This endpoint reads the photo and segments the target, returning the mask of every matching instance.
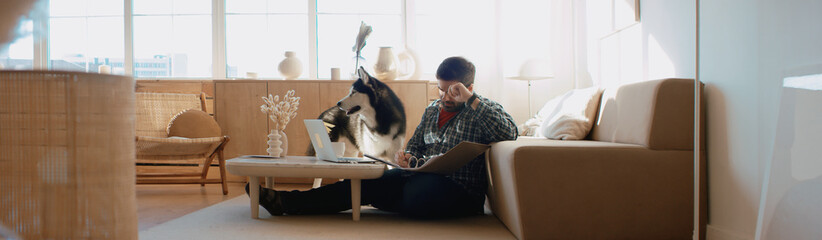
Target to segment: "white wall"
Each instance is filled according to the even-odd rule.
[[[640,1],[640,22],[621,29],[611,29],[611,1],[587,0],[582,3],[587,10],[583,12],[586,16],[581,16],[578,21],[584,21],[586,25],[581,37],[585,41],[580,41],[584,52],[580,54],[586,59],[580,67],[580,75],[590,74],[593,84],[608,87],[623,84],[671,77],[688,78],[695,78],[695,0],[668,0]],[[585,77],[577,76],[582,81]],[[632,0],[614,0],[618,1],[634,1]]]
[[[708,239],[753,239],[756,233],[757,214],[759,209],[761,188],[765,170],[772,157],[782,78],[786,72],[822,63],[822,30],[817,23],[822,22],[822,1],[788,0],[784,1],[770,0],[727,0],[723,1],[700,1],[700,78],[706,85],[705,96],[708,107],[709,198],[710,205]]]
[[[694,0],[651,0],[649,1],[641,1],[641,11],[643,34],[643,47],[645,55],[643,65],[643,75],[645,79],[650,80],[673,77],[682,78],[695,78],[696,51],[695,20],[696,9]]]
[[[756,4],[745,0],[730,0],[728,1],[701,1],[700,14],[700,80],[706,83],[704,94],[707,105],[707,137],[709,192],[709,216],[708,239],[752,239],[755,228],[761,180],[757,146],[758,132],[757,75],[758,37]]]

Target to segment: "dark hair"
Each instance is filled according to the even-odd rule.
[[[449,81],[459,81],[467,87],[471,86],[474,82],[475,68],[474,64],[462,57],[449,57],[444,60],[439,66],[436,73],[436,78],[440,80]]]

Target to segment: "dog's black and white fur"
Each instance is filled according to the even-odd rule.
[[[350,157],[358,156],[360,152],[392,160],[396,152],[403,148],[405,143],[406,117],[402,102],[397,96],[387,85],[370,75],[361,67],[358,71],[359,79],[352,84],[349,94],[338,102],[336,106],[332,107],[320,114],[318,118],[323,120],[330,128],[329,136],[332,141],[345,142],[345,156]],[[314,148],[309,145],[308,156],[314,155]]]

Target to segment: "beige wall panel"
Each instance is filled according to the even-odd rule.
[[[268,154],[265,152],[268,129],[268,121],[266,115],[260,111],[259,107],[262,103],[262,97],[267,95],[265,82],[240,82],[236,83],[215,83],[215,117],[218,123],[221,127],[224,135],[228,135],[231,139],[225,149],[225,157],[228,159],[243,155],[256,154]]]
[[[428,82],[427,85],[428,93],[427,95],[429,103],[432,101],[439,99],[439,95],[438,82],[434,81],[435,82]]]
[[[405,83],[400,81],[385,82],[397,95],[403,103],[406,115],[406,135],[405,140],[408,141],[413,134],[424,112],[425,108],[428,104],[427,95],[428,90],[426,84],[417,82]]]
[[[202,93],[203,91],[206,95],[208,99],[209,98],[213,99],[214,95],[214,91],[215,85],[213,81],[207,80],[209,81],[203,81],[201,82],[202,86]]]
[[[331,81],[320,83],[319,91],[320,95],[319,102],[321,111],[316,114],[315,119],[323,111],[336,105],[338,101],[349,94],[351,86],[354,81]]]
[[[198,94],[203,91],[203,81],[199,80],[138,80],[136,84],[136,92],[148,92],[171,93],[191,93]]]

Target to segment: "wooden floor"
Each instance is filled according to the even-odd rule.
[[[208,184],[204,187],[197,184],[173,184],[151,185],[137,185],[137,204],[138,226],[140,231],[144,230],[163,223],[183,216],[201,209],[226,200],[232,199],[240,195],[245,195],[244,183],[228,183],[229,191],[228,195],[223,195],[219,184]],[[275,184],[277,190],[303,190],[311,188],[310,184]]]

